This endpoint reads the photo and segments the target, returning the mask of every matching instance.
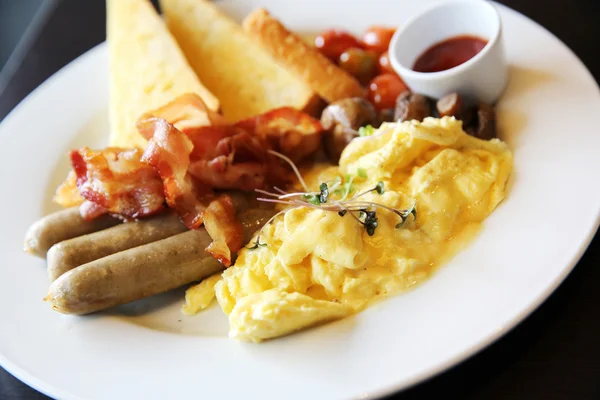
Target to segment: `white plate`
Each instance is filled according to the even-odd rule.
[[[107,53],[104,44],[88,52],[43,84],[9,115],[0,127],[0,180],[3,186],[0,209],[4,210],[0,230],[0,363],[23,381],[52,396],[67,399],[159,399],[191,396],[231,398],[246,396],[268,399],[338,399],[374,397],[407,387],[457,363],[493,341],[523,319],[552,292],[576,264],[599,225],[600,195],[597,174],[600,169],[598,119],[600,112],[600,93],[591,75],[569,49],[547,31],[516,12],[500,6],[511,73],[510,85],[500,106],[500,128],[515,154],[515,173],[508,199],[490,216],[476,241],[419,288],[381,303],[351,318],[261,345],[241,343],[228,339],[226,318],[217,307],[192,319],[178,314],[182,299],[180,292],[90,317],[66,317],[53,312],[42,300],[48,285],[44,262],[21,252],[23,235],[31,222],[56,208],[51,203],[52,193],[67,171],[66,151],[79,145],[103,145],[107,129]],[[238,17],[262,3],[298,32],[313,32],[332,26],[347,27],[358,32],[373,23],[398,24],[431,2],[372,0],[368,2],[328,1],[304,1],[301,6],[295,0],[231,1],[218,3]]]

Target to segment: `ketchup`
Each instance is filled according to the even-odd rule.
[[[417,72],[437,72],[450,69],[462,64],[477,55],[486,45],[488,41],[478,37],[467,35],[460,35],[445,40],[435,44],[429,48],[418,57],[412,69]]]

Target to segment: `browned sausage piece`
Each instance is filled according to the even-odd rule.
[[[65,273],[51,284],[46,300],[51,302],[53,309],[64,314],[88,314],[171,290],[178,287],[198,281],[223,269],[222,265],[204,251],[212,240],[204,228],[189,231],[155,242],[120,252],[85,264]],[[240,214],[240,219],[244,228],[245,242],[249,241],[256,229],[263,225],[276,211],[270,210],[259,210],[253,209]]]
[[[26,234],[24,242],[24,250],[38,257],[45,258],[48,250],[56,243],[76,237],[105,229],[117,225],[120,221],[107,215],[104,215],[96,219],[88,221],[82,218],[78,207],[73,207],[50,214],[35,222],[29,229]]]
[[[52,246],[47,253],[48,274],[51,283],[64,273],[78,266],[103,257],[125,250],[166,238],[186,231],[187,229],[176,214],[166,213],[139,221],[125,223],[103,230],[60,242]]]

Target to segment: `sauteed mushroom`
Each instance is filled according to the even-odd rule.
[[[406,92],[397,97],[395,115],[395,120],[399,122],[405,121],[416,120],[421,121],[425,118],[432,115],[432,108],[429,99],[422,95],[416,93]]]
[[[370,125],[376,125],[378,121],[378,117],[374,107],[370,102],[362,98],[357,97],[340,100],[330,104],[323,112],[321,118],[321,123],[325,131],[323,138],[324,149],[327,155],[332,162],[337,162],[342,152],[348,143],[353,139],[358,136],[358,129],[363,126]]]

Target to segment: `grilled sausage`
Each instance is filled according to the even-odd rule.
[[[114,254],[85,264],[65,273],[51,284],[48,295],[45,300],[50,301],[54,310],[66,314],[82,315],[91,313],[151,296],[200,280],[222,270],[223,266],[215,259],[205,252],[205,248],[211,243],[211,238],[203,227],[151,243]],[[240,214],[240,219],[244,228],[245,242],[249,241],[256,229],[263,225],[276,211],[268,209],[252,209]]]
[[[108,215],[104,215],[89,221],[84,219],[80,214],[79,207],[72,207],[48,215],[35,222],[28,230],[25,236],[24,245],[24,250],[31,254],[46,259],[48,250],[54,245],[60,242],[106,229],[112,227],[121,223],[121,221]],[[226,191],[232,199],[236,209],[241,210],[248,208],[252,204],[257,202],[241,191]]]
[[[29,229],[26,234],[24,242],[24,250],[38,257],[45,258],[48,250],[56,243],[76,237],[98,231],[117,225],[120,221],[107,215],[104,215],[96,219],[88,221],[82,218],[78,207],[73,207],[56,212],[48,215],[34,223]]]
[[[177,215],[170,213],[166,213],[154,217],[138,221],[121,224],[107,229],[81,236],[60,242],[52,246],[48,251],[47,255],[48,275],[51,283],[64,273],[81,265],[118,252],[163,239],[187,231],[186,226],[182,223]]]

